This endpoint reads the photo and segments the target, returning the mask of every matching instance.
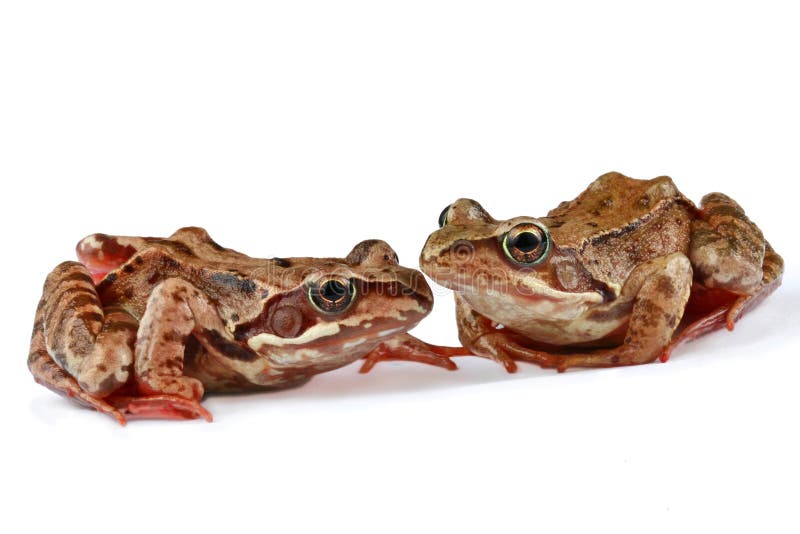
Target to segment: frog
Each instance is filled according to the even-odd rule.
[[[478,202],[463,197],[446,207],[439,217],[439,228],[428,237],[420,256],[420,267],[432,280],[454,291],[460,342],[474,354],[500,362],[509,372],[516,372],[518,360],[561,371],[576,367],[610,367],[667,361],[675,346],[723,327],[733,331],[735,322],[781,285],[783,261],[737,202],[722,193],[707,193],[697,206],[678,190],[668,175],[642,181],[613,171],[597,178],[573,200],[562,202],[543,217],[518,216],[507,220],[495,220]]]
[[[124,425],[129,418],[213,419],[201,401],[206,392],[236,392],[285,388],[303,385],[314,375],[339,368],[371,355],[374,360],[416,361],[454,370],[449,354],[464,353],[464,349],[429,345],[407,333],[432,310],[433,295],[421,272],[399,265],[397,253],[383,240],[360,241],[344,258],[254,258],[217,244],[202,227],[184,227],[167,238],[137,237],[94,234],[82,239],[76,248],[79,261],[63,261],[47,276],[36,312],[27,365],[38,383],[81,404],[112,417]]]

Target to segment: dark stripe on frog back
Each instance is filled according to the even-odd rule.
[[[594,236],[586,241],[581,248],[585,248],[588,245],[596,246],[601,245],[617,237],[631,233],[652,220],[658,216],[672,208],[679,203],[674,199],[664,199],[658,203],[658,206],[651,211],[645,214],[641,217],[619,228],[615,228],[606,232]]]
[[[104,302],[113,303],[121,299],[130,300],[139,292],[144,285],[155,286],[162,280],[176,276],[185,277],[180,275],[183,271],[181,262],[170,256],[170,251],[150,249],[143,252],[147,257],[146,263],[142,256],[138,256],[109,274],[97,284],[97,292]]]
[[[156,238],[148,238],[146,243],[150,244],[163,246],[171,251],[180,253],[190,257],[196,257],[195,253],[189,246],[182,242],[168,239]]]
[[[132,297],[130,287],[126,291],[119,288],[118,284],[123,281],[127,284],[135,284],[144,282],[153,286],[162,280],[176,275],[182,271],[182,262],[172,255],[196,258],[195,254],[191,248],[180,241],[158,238],[146,238],[145,242],[149,245],[156,245],[151,248],[144,248],[137,250],[138,254],[108,273],[97,285],[97,293],[102,296],[103,302],[112,302],[124,295],[129,301]],[[147,256],[147,262],[143,257]]]

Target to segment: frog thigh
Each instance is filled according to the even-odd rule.
[[[742,315],[756,306],[780,285],[783,271],[783,260],[772,248],[769,243],[765,241],[765,252],[762,267],[763,274],[760,286],[751,294],[738,294],[724,291],[716,293],[704,292],[702,288],[693,288],[692,301],[699,294],[698,301],[702,302],[700,315],[694,313],[694,319],[674,337],[668,348],[661,357],[662,361],[667,361],[672,350],[680,344],[694,339],[712,331],[725,327],[729,330],[733,330],[735,322],[740,319]],[[689,309],[696,308],[690,299]],[[717,307],[709,307],[707,303],[715,303]]]
[[[721,193],[710,193],[701,199],[701,218],[693,221],[689,251],[689,256],[699,281],[707,287],[723,289],[741,294],[755,294],[765,281],[765,276],[775,275],[771,271],[782,271],[782,263],[779,256],[768,247],[761,231],[745,214],[741,206],[732,199]]]
[[[125,311],[116,307],[103,307],[86,266],[76,262],[64,262],[55,268],[46,279],[42,298],[37,316],[40,320],[45,350],[55,363],[75,379],[83,390],[96,397],[106,396],[127,382],[133,358],[132,352],[137,325],[136,320]]]
[[[36,382],[55,392],[65,396],[77,403],[97,410],[112,416],[121,424],[126,424],[125,417],[115,408],[101,398],[94,397],[80,387],[74,377],[69,374],[53,360],[47,350],[44,335],[44,323],[42,309],[44,300],[37,311],[28,359],[28,366]]]

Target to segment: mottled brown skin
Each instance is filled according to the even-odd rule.
[[[174,418],[212,418],[199,403],[205,392],[283,388],[301,384],[317,374],[340,367],[363,357],[417,361],[454,369],[450,356],[465,351],[428,345],[405,333],[431,311],[433,297],[420,272],[398,265],[396,253],[383,241],[362,241],[345,259],[329,258],[256,259],[218,245],[200,228],[182,228],[168,239],[90,235],[76,247],[81,262],[63,262],[48,275],[35,319],[28,365],[36,380],[51,389],[124,422],[127,416]],[[310,288],[335,278],[355,289],[343,308],[321,308],[313,303]]]
[[[731,330],[735,321],[779,285],[784,264],[737,203],[719,192],[704,196],[699,208],[680,193],[668,176],[639,181],[614,172],[600,177],[574,200],[562,203],[544,218],[519,217],[506,221],[495,220],[475,201],[460,198],[443,213],[444,225],[430,236],[420,256],[421,269],[439,283],[455,290],[460,340],[475,354],[502,362],[510,372],[516,369],[515,359],[563,370],[574,366],[601,367],[647,363],[660,357],[664,361],[677,344],[726,325]],[[535,224],[549,232],[548,246],[536,248],[537,261],[523,264],[503,246],[506,235]]]

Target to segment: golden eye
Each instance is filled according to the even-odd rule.
[[[521,265],[532,266],[544,261],[550,250],[551,246],[549,233],[546,228],[534,223],[521,223],[511,229],[503,236],[502,243],[503,250],[509,259]]]
[[[355,286],[352,281],[342,277],[330,277],[321,281],[309,284],[308,293],[308,298],[311,303],[318,311],[328,314],[335,314],[340,313],[347,309],[354,300],[356,295],[356,291]]]

